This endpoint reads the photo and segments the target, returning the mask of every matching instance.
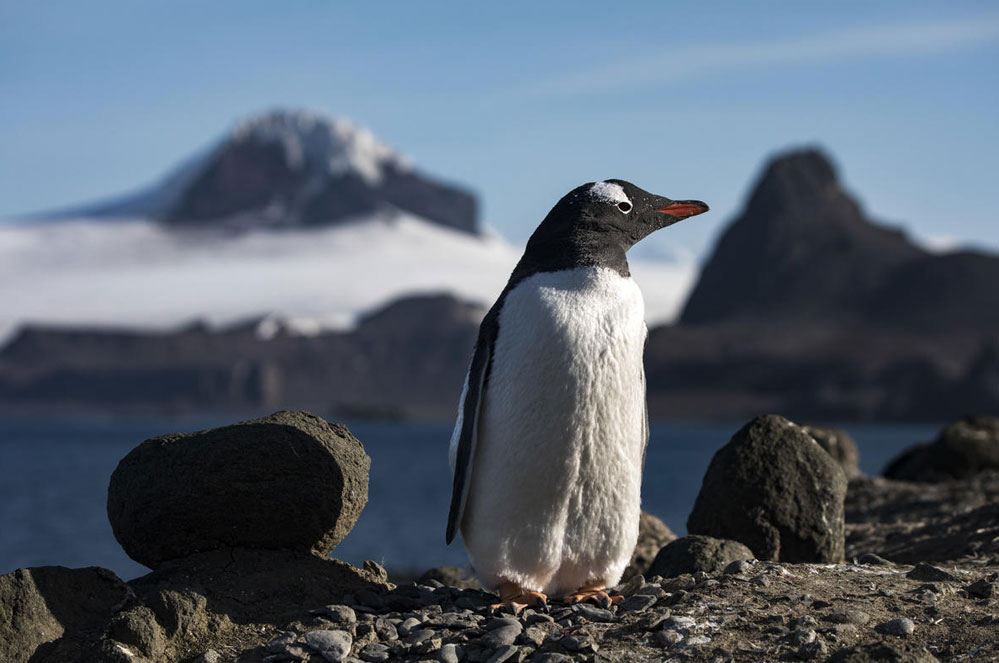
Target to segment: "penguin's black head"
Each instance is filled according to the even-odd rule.
[[[605,233],[610,236],[619,235],[632,245],[656,230],[673,224],[685,218],[705,212],[709,209],[705,203],[694,200],[675,201],[665,197],[652,194],[627,181],[614,179],[582,185],[573,190],[556,205],[553,213],[564,207],[565,218],[577,227]]]
[[[694,200],[675,200],[652,194],[626,181],[614,179],[583,184],[564,196],[549,213],[529,240],[525,257],[532,256],[537,260],[582,265],[620,264],[624,259],[624,253],[636,243],[653,232],[691,216],[703,213],[709,209],[705,203]]]

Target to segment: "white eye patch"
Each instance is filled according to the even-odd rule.
[[[606,201],[612,204],[627,203],[630,209],[631,202],[625,193],[624,189],[618,184],[604,181],[595,183],[590,187],[589,192],[592,196]]]

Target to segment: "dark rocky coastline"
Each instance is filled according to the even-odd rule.
[[[874,223],[842,185],[830,160],[815,149],[782,154],[766,166],[742,213],[728,225],[704,268],[677,324],[652,328],[644,355],[651,417],[738,421],[769,410],[803,421],[948,421],[972,412],[999,412],[999,256],[964,251],[942,255],[927,252],[897,230]],[[300,336],[286,330],[260,335],[259,320],[216,330],[199,325],[157,333],[128,330],[25,327],[0,350],[0,409],[9,410],[260,414],[284,407],[306,408],[332,417],[362,416],[437,419],[452,417],[484,307],[445,295],[406,297],[368,315],[352,331]],[[215,177],[209,169],[205,186],[211,192]]]
[[[125,584],[105,569],[32,568],[0,576],[0,648],[10,662],[232,663],[430,661],[472,663],[590,661],[895,661],[999,661],[999,469],[986,469],[967,478],[918,483],[855,475],[843,492],[832,491],[831,500],[838,501],[845,561],[822,563],[758,560],[744,542],[694,535],[678,539],[652,515],[643,514],[642,539],[618,592],[624,599],[616,605],[550,603],[546,608],[513,615],[488,607],[497,599],[455,569],[433,569],[417,580],[396,583],[373,561],[358,569],[325,556],[363,507],[367,475],[361,448],[346,430],[304,413],[282,412],[265,419],[186,436],[166,436],[145,442],[119,468],[109,510],[114,515],[128,495],[190,505],[158,518],[161,555],[138,554],[156,570]],[[787,450],[771,457],[775,471],[798,474],[817,464],[845,482],[845,471],[805,430],[777,416],[750,421],[730,442],[731,450],[756,442]],[[182,458],[240,457],[240,439],[251,459],[255,449],[269,448],[274,476],[249,497],[205,484],[196,489],[180,480],[171,494],[171,468],[198,475]],[[264,505],[284,490],[296,495],[298,508],[284,507],[288,532],[320,513],[325,524],[304,537],[283,538]],[[788,493],[760,491],[757,513],[780,513],[779,504],[798,503],[812,515],[827,507],[809,503],[807,485]],[[233,534],[224,525],[241,499],[263,531]],[[304,473],[339,484],[337,502],[330,508],[320,489],[294,483]],[[221,474],[220,484],[239,486],[260,471],[238,461]],[[753,460],[721,450],[712,466],[749,467]],[[118,516],[115,533],[123,543],[144,526]],[[153,488],[132,485],[126,478],[159,471]],[[747,519],[742,531],[769,531],[777,521]],[[978,418],[974,430],[992,430],[995,418]],[[211,519],[197,513],[197,501],[203,494]],[[809,531],[808,518],[780,527]],[[986,450],[999,443],[999,436],[983,440]],[[706,480],[703,495],[718,491]],[[748,538],[737,529],[726,536]]]

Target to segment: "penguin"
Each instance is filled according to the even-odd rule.
[[[535,230],[501,294],[482,321],[462,392],[449,450],[453,482],[446,536],[449,545],[460,530],[473,569],[483,585],[500,593],[499,607],[541,606],[550,598],[608,604],[607,588],[618,583],[637,542],[640,514],[640,489],[648,431],[643,354],[647,334],[642,294],[630,275],[626,252],[648,234],[709,209],[697,200],[676,201],[650,193],[626,181],[613,179],[583,184],[561,198]]]

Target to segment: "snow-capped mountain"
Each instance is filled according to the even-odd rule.
[[[288,227],[337,223],[364,215],[395,209],[419,216],[427,221],[471,233],[478,232],[476,199],[471,193],[455,185],[444,183],[413,168],[409,160],[378,140],[370,131],[342,118],[332,118],[304,111],[279,110],[248,118],[240,123],[212,147],[191,158],[154,186],[135,194],[57,216],[119,216],[152,218],[173,225],[224,225],[228,227]]]
[[[523,250],[477,225],[474,196],[420,174],[407,160],[349,121],[300,112],[273,112],[243,121],[215,146],[188,160],[157,186],[135,195],[40,222],[0,223],[0,344],[21,324],[36,323],[70,326],[125,326],[156,330],[203,320],[216,326],[264,316],[269,322],[304,333],[348,326],[363,314],[407,293],[445,292],[488,306],[500,292]],[[638,259],[632,262],[633,273],[645,290],[649,323],[672,321],[697,272],[692,258],[669,261]]]

